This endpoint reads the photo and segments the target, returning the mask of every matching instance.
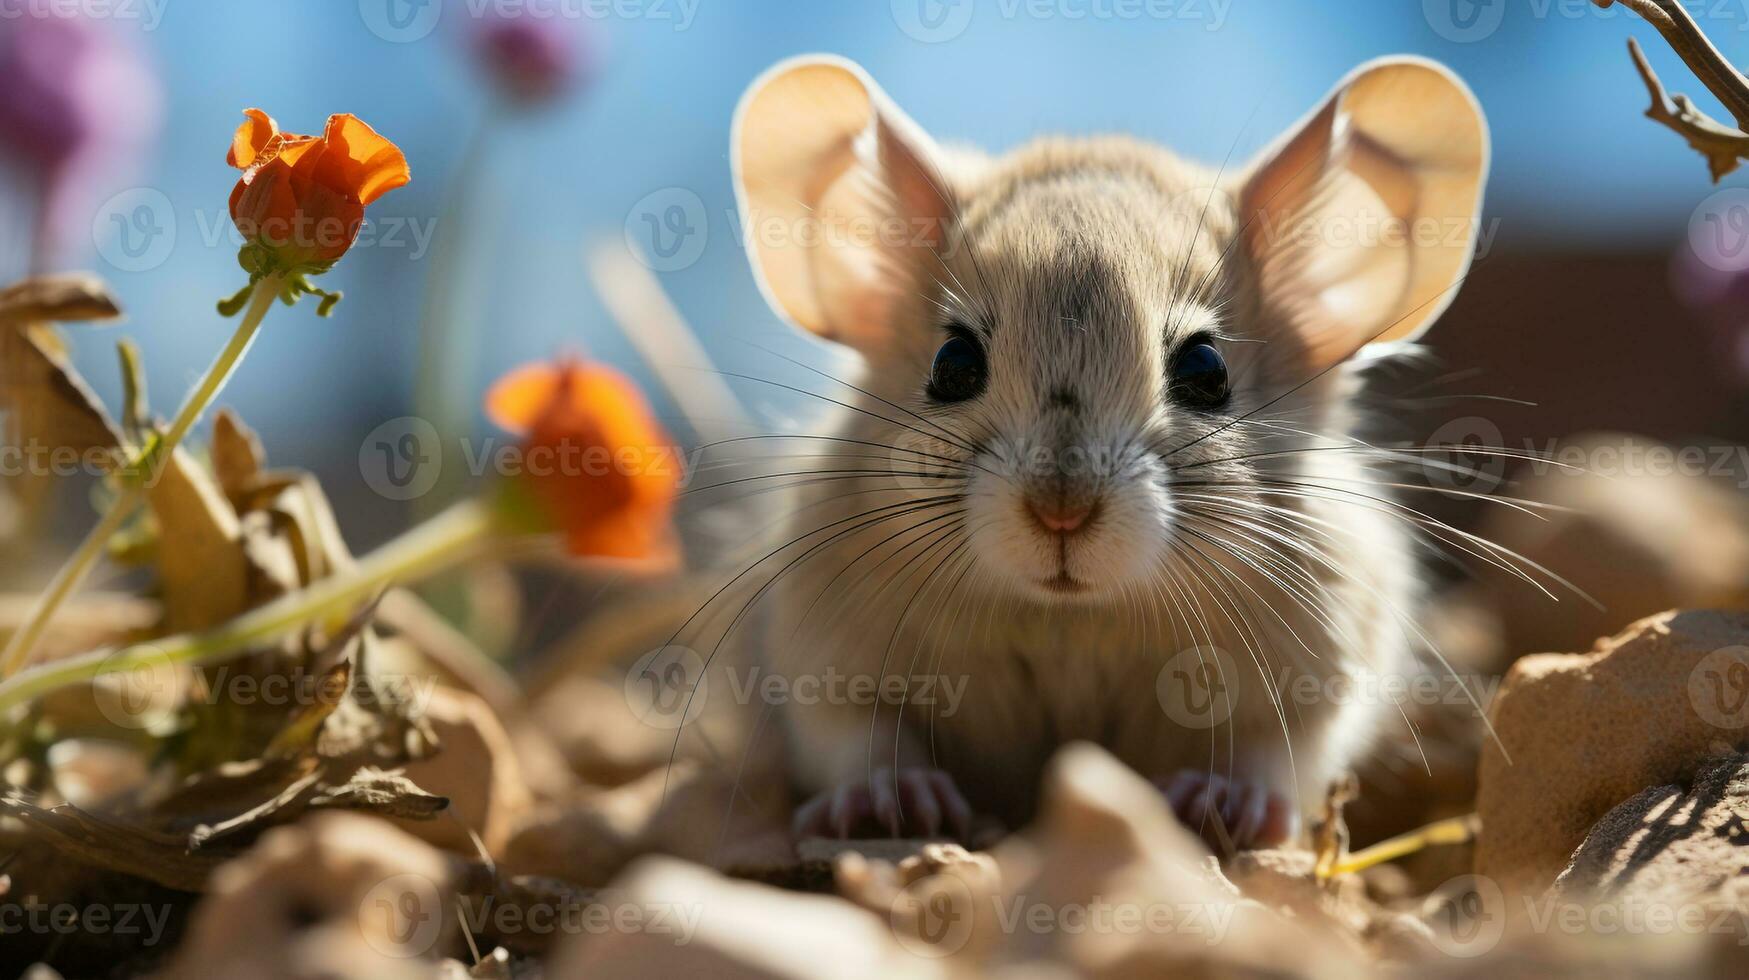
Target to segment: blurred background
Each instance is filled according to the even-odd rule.
[[[72,329],[78,364],[112,406],[120,393],[110,342],[120,334],[140,341],[159,411],[167,413],[231,330],[213,305],[243,284],[225,201],[235,178],[223,155],[244,107],[261,106],[292,131],[317,132],[329,112],[355,112],[406,150],[415,179],[374,207],[362,241],[324,284],[348,294],[331,320],[280,310],[222,399],[259,430],[275,463],[313,469],[334,501],[347,538],[361,551],[409,524],[417,506],[371,490],[367,434],[417,410],[421,330],[443,320],[455,331],[442,384],[469,410],[460,424],[484,435],[477,394],[506,367],[561,350],[585,351],[649,376],[609,319],[584,267],[592,243],[637,249],[722,368],[776,379],[794,371],[769,351],[828,358],[777,322],[758,295],[739,242],[727,153],[731,112],[749,81],[775,61],[804,51],[836,51],[859,61],[936,138],[1002,149],[1041,132],[1129,131],[1208,162],[1245,159],[1313,106],[1354,65],[1379,55],[1409,51],[1447,62],[1475,88],[1492,126],[1494,154],[1480,258],[1452,310],[1429,336],[1435,368],[1399,382],[1412,440],[1435,433],[1537,453],[1588,446],[1599,431],[1700,449],[1708,494],[1742,498],[1749,465],[1736,451],[1749,425],[1749,192],[1740,173],[1714,187],[1702,160],[1675,135],[1640,117],[1648,98],[1624,45],[1638,35],[1668,87],[1713,102],[1649,27],[1626,11],[1581,0],[1353,0],[1336,6],[1276,0],[867,0],[855,3],[700,0],[339,0],[329,3],[194,3],[187,0],[0,0],[0,281],[40,270],[91,269],[113,284],[129,316],[120,327]],[[1749,0],[1718,0],[1692,9],[1726,56],[1749,63]],[[763,386],[737,386],[765,425],[791,426],[812,409]],[[1430,512],[1486,528],[1475,500],[1458,493],[1428,502]],[[1693,507],[1662,510],[1647,537],[1693,532]],[[1486,461],[1484,493],[1522,483],[1524,465]],[[1579,560],[1571,577],[1609,575],[1609,563]],[[75,506],[61,518],[81,530],[91,516]]]
[[[645,383],[682,443],[706,440],[661,393],[699,359],[669,339],[628,341],[596,286],[602,255],[619,259],[609,291],[656,280],[722,371],[819,390],[825,383],[784,358],[835,368],[840,355],[797,336],[768,310],[746,265],[729,171],[729,128],[738,97],[761,71],[792,54],[831,50],[857,60],[936,138],[1003,150],[1040,133],[1131,132],[1208,163],[1246,160],[1311,109],[1359,62],[1404,51],[1446,62],[1474,88],[1492,128],[1493,158],[1478,256],[1451,309],[1425,338],[1431,356],[1383,373],[1378,403],[1387,438],[1430,453],[1400,492],[1447,541],[1422,626],[1481,699],[1520,654],[1582,650],[1640,617],[1669,608],[1749,607],[1749,176],[1710,180],[1705,159],[1644,115],[1649,98],[1625,45],[1636,36],[1667,87],[1728,120],[1651,27],[1626,11],[1585,0],[990,0],[331,0],[322,4],[172,0],[0,0],[0,288],[31,273],[87,269],[110,283],[127,314],[119,325],[63,327],[75,363],[113,412],[122,400],[114,341],[137,341],[157,414],[168,416],[235,327],[214,306],[245,283],[226,201],[237,178],[224,156],[244,108],[261,107],[292,132],[319,132],[329,113],[354,112],[406,151],[414,179],[373,205],[359,242],[321,285],[347,294],[329,320],[308,303],[276,311],[221,399],[261,434],[271,465],[313,471],[355,553],[386,541],[475,482],[456,440],[479,452],[493,432],[478,408],[486,386],[511,366],[569,350],[609,360]],[[428,585],[426,597],[484,650],[512,660],[534,706],[523,728],[552,732],[576,761],[644,752],[650,766],[584,778],[609,786],[671,760],[668,734],[632,723],[624,677],[599,673],[601,652],[649,650],[673,641],[669,623],[699,608],[686,589],[496,566]],[[1465,699],[1424,706],[1361,775],[1368,792],[1348,818],[1358,844],[1473,808],[1483,725]],[[6,507],[12,480],[0,478],[0,628],[16,620],[93,517],[91,478],[33,483],[49,507]],[[820,403],[777,387],[727,378],[757,430],[804,427]],[[1749,65],[1749,0],[1685,3],[1728,59]],[[425,424],[442,432],[431,485],[385,479],[391,448]],[[1471,533],[1521,554],[1547,593],[1477,559]],[[756,539],[746,519],[720,524],[716,544]],[[94,594],[121,582],[112,567],[90,579]],[[694,522],[688,540],[712,542],[709,522]]]

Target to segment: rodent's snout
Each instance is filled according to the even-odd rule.
[[[969,531],[974,552],[991,572],[1037,598],[1055,603],[1075,596],[1090,599],[1121,596],[1125,584],[1147,580],[1153,573],[1167,545],[1170,510],[1158,460],[1124,440],[1092,440],[1082,433],[1056,431],[1008,440],[992,439],[967,497]]]
[[[1074,533],[1091,523],[1096,515],[1099,505],[1097,500],[1066,501],[1059,498],[1044,498],[1030,495],[1026,501],[1027,510],[1041,527],[1049,533],[1062,534]]]

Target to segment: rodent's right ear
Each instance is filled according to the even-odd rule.
[[[881,344],[897,317],[897,305],[918,298],[928,263],[937,262],[953,209],[946,186],[933,162],[937,155],[930,139],[885,96],[859,65],[831,56],[807,56],[779,63],[754,82],[739,104],[732,135],[732,158],[745,241],[759,284],[775,311],[808,331],[864,350]]]
[[[1302,339],[1314,369],[1321,369],[1370,345],[1414,340],[1448,307],[1477,250],[1489,153],[1488,129],[1479,104],[1464,82],[1443,65],[1413,56],[1395,56],[1364,64],[1337,86],[1323,105],[1251,168],[1239,196],[1245,243],[1256,265],[1265,302],[1281,314]]]

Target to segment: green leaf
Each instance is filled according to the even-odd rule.
[[[317,311],[318,316],[326,318],[331,315],[333,309],[343,297],[343,293],[339,291],[328,291],[312,287],[310,291],[321,298]]]
[[[123,386],[122,424],[126,433],[131,440],[139,443],[148,421],[148,413],[145,380],[138,347],[132,341],[122,340],[117,343]]]
[[[257,277],[252,275],[249,282],[229,298],[219,301],[217,308],[220,315],[227,318],[238,315],[247,303]]]

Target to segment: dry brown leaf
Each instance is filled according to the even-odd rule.
[[[343,702],[351,683],[352,662],[347,660],[334,665],[325,672],[318,683],[314,703],[303,706],[286,727],[277,734],[262,753],[264,758],[286,758],[311,752],[321,728]]]
[[[449,799],[424,792],[399,772],[365,766],[335,781],[321,769],[305,774],[279,789],[274,795],[242,813],[195,827],[186,838],[190,849],[205,849],[216,841],[249,840],[271,826],[292,822],[308,811],[318,809],[342,809],[366,811],[383,816],[411,819],[433,819],[449,805]]]
[[[0,290],[0,324],[115,320],[123,314],[106,284],[96,276],[82,273],[71,273],[30,278]]]
[[[442,848],[471,855],[479,846],[495,857],[504,853],[509,835],[533,802],[512,741],[492,708],[473,695],[447,687],[430,688],[422,719],[436,735],[438,751],[407,764],[403,772],[419,786],[454,800],[453,819],[409,825],[402,828]]]
[[[0,365],[0,409],[6,414],[7,438],[15,445],[83,452],[112,449],[121,443],[121,433],[104,410],[98,397],[74,370],[51,330],[41,326],[15,327],[0,327],[0,340],[7,344]]]
[[[246,555],[250,572],[254,577],[249,584],[248,591],[255,603],[265,602],[299,587],[299,566],[294,542],[281,533],[275,515],[254,510],[240,516],[241,548]]]
[[[239,519],[210,474],[186,451],[178,447],[160,477],[146,487],[146,499],[158,528],[154,557],[166,611],[165,631],[175,633],[204,629],[229,620],[252,606],[248,588],[252,573],[247,555],[241,546],[242,534]]]
[[[110,320],[121,314],[103,282],[87,275],[30,278],[0,291],[0,416],[5,416],[0,436],[15,446],[45,452],[104,453],[117,443],[118,435],[93,394],[67,367],[65,346],[47,320]],[[40,523],[40,513],[55,482],[46,474],[28,473],[5,481],[12,492],[13,521],[25,532]]]
[[[141,820],[152,818],[163,830],[186,834],[203,825],[222,822],[253,808],[292,785],[318,774],[319,760],[312,758],[271,760],[259,759],[222,764],[188,777],[164,796],[142,799],[132,812]]]
[[[198,891],[208,876],[222,861],[224,856],[195,853],[188,848],[185,838],[94,815],[67,804],[48,810],[14,798],[0,797],[0,814],[18,821],[26,830],[30,840],[75,861],[144,878],[175,889]]]
[[[273,795],[241,813],[195,827],[188,835],[188,846],[192,849],[203,849],[211,841],[229,837],[244,831],[258,831],[274,823],[289,822],[289,818],[307,809],[307,798],[322,776],[321,770],[313,770],[304,773],[278,789]],[[274,771],[266,766],[256,771],[264,775],[269,775]],[[286,819],[275,819],[284,815]]]
[[[243,511],[242,501],[253,488],[265,461],[265,454],[258,436],[230,408],[222,408],[215,414],[210,454],[212,466],[220,487],[236,509]]]
[[[449,799],[424,792],[402,773],[367,766],[361,768],[342,784],[325,787],[310,799],[309,807],[366,810],[385,816],[407,819],[432,819],[449,806]]]
[[[262,471],[240,505],[245,514],[265,514],[270,518],[273,531],[290,544],[297,571],[297,584],[303,585],[350,569],[354,563],[352,555],[341,534],[330,503],[315,477],[303,471]]]

